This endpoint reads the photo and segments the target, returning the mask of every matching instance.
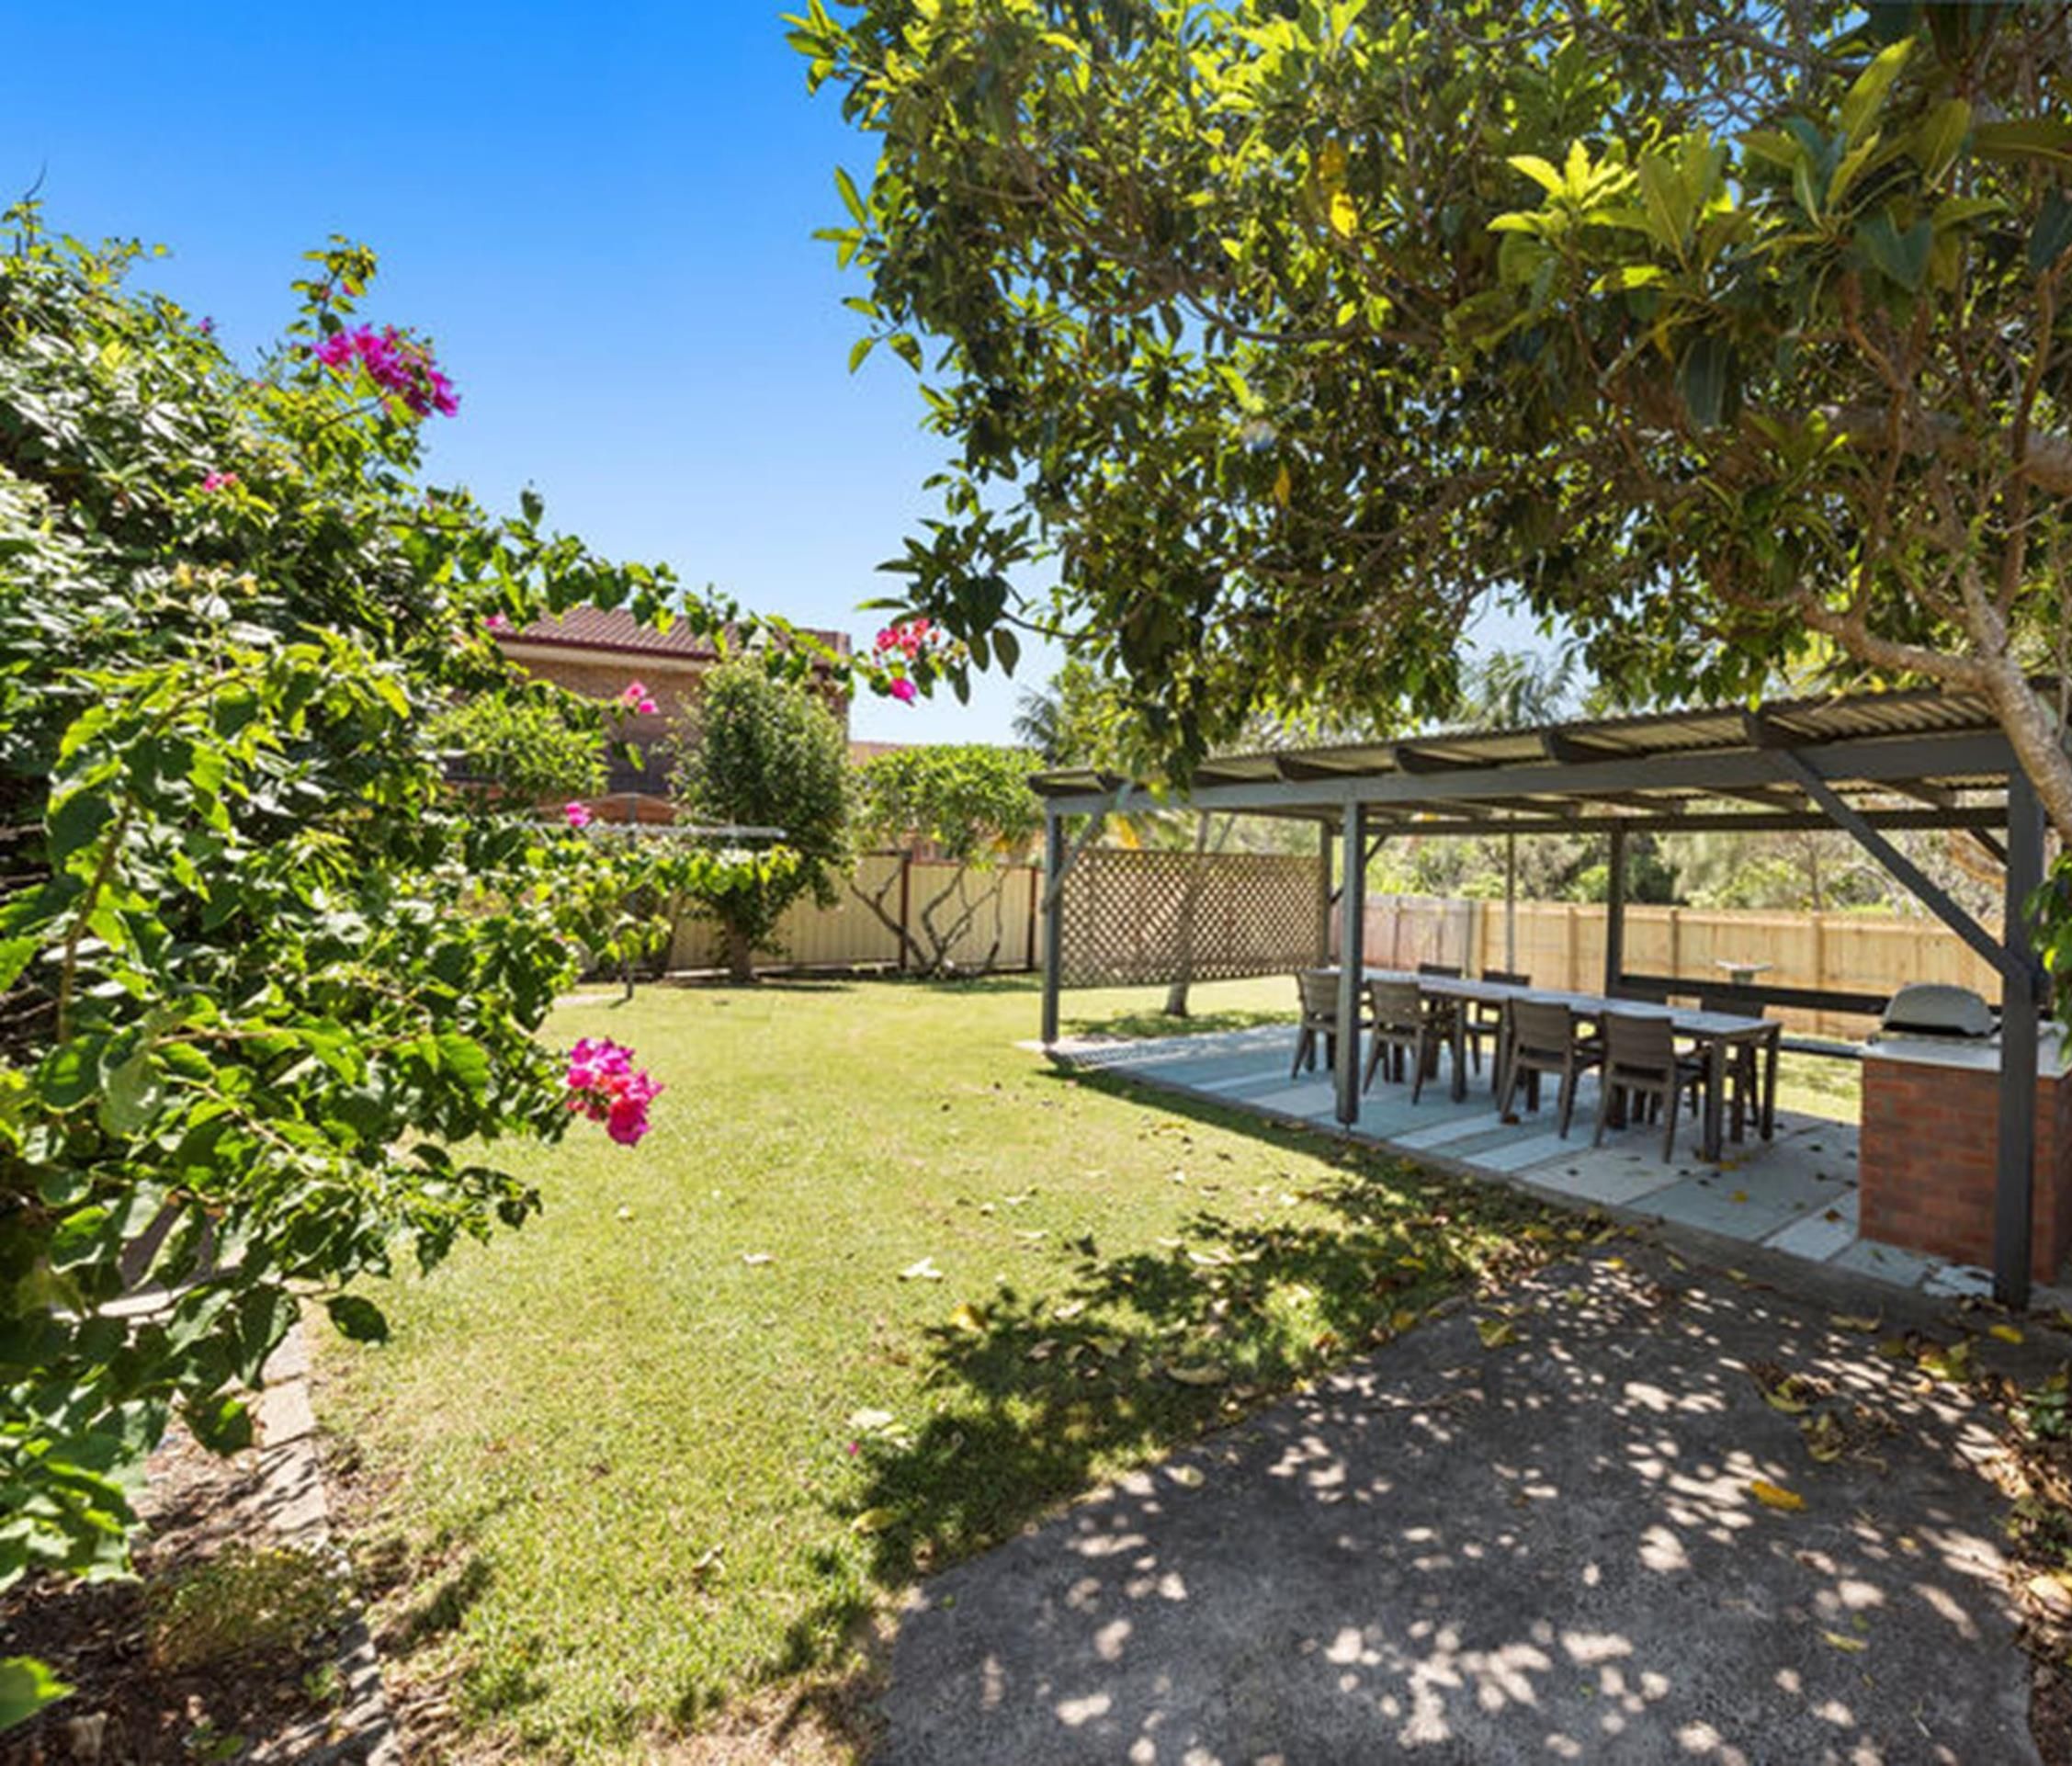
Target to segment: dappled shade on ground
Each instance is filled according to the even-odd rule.
[[[1804,1300],[1625,1243],[1524,1279],[1501,1300],[1463,1308],[1154,1469],[1132,1475],[1041,1529],[930,1582],[904,1621],[892,1654],[884,1765],[1378,1760],[2028,1760],[2027,1680],[1996,1545],[2006,1509],[1980,1467],[1996,1451],[1991,1415],[1963,1384],[1938,1376],[1899,1346],[1955,1341],[1964,1320],[1892,1296],[1884,1317],[1855,1316],[1863,1290]],[[2060,1338],[2019,1351],[1986,1341],[1972,1353],[2035,1362],[2065,1353]]]

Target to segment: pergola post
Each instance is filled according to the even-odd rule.
[[[1615,824],[1608,832],[1608,883],[1603,963],[1603,993],[1607,998],[1617,997],[1624,970],[1624,942],[1626,888],[1626,830]]]
[[[1360,1104],[1360,1002],[1364,982],[1364,940],[1366,806],[1356,799],[1344,806],[1342,842],[1345,870],[1341,889],[1340,974],[1336,1060],[1337,1119],[1346,1126],[1357,1123]]]
[[[1999,1091],[1994,1221],[1994,1292],[1998,1303],[2020,1310],[2029,1303],[2041,974],[2029,934],[2027,903],[2043,878],[2044,821],[2036,792],[2019,766],[2010,775],[2008,794],[2009,823],[2005,870]]]
[[[1332,874],[1333,831],[1329,821],[1319,823],[1319,866],[1317,897],[1317,959],[1319,967],[1329,967],[1330,960],[1330,921],[1333,899]]]
[[[1045,877],[1047,891],[1043,899],[1044,945],[1041,1039],[1046,1047],[1054,1045],[1059,1039],[1062,966],[1063,909],[1062,878],[1067,851],[1064,816],[1047,809],[1045,821]]]

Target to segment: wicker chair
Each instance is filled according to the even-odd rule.
[[[1525,1083],[1529,1106],[1537,1109],[1540,1073],[1558,1074],[1559,1133],[1565,1138],[1572,1115],[1578,1081],[1582,1073],[1601,1065],[1604,1049],[1601,1040],[1581,1036],[1574,1009],[1566,1003],[1519,998],[1509,1002],[1509,1036],[1503,1058],[1504,1080],[1499,1115],[1509,1118],[1521,1081]]]
[[[1339,975],[1333,970],[1300,970],[1296,975],[1299,1002],[1298,1036],[1290,1078],[1297,1078],[1307,1065],[1313,1071],[1315,1068],[1318,1038],[1323,1037],[1327,1067],[1335,1071],[1337,1056]]]
[[[1672,1159],[1680,1100],[1689,1091],[1694,1111],[1708,1073],[1703,1058],[1677,1053],[1673,1027],[1669,1018],[1608,1011],[1603,1017],[1603,1060],[1602,1085],[1593,1146],[1600,1145],[1621,1094],[1629,1102],[1647,1098],[1659,1106],[1666,1120],[1663,1148],[1664,1161]]]
[[[1372,1038],[1363,1081],[1363,1091],[1368,1089],[1386,1053],[1389,1059],[1391,1080],[1399,1083],[1404,1078],[1404,1056],[1408,1054],[1412,1075],[1411,1103],[1418,1103],[1425,1078],[1436,1066],[1436,1055],[1448,1028],[1429,1011],[1429,1000],[1413,981],[1368,980],[1365,989],[1372,1027]]]

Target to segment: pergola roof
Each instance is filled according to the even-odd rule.
[[[1376,830],[1401,827],[1426,833],[1621,826],[1634,832],[1830,828],[1832,816],[1807,793],[1807,770],[1874,826],[1988,828],[2004,825],[2011,753],[1989,706],[1979,696],[1914,690],[1693,709],[1512,730],[1448,731],[1385,741],[1211,758],[1169,788],[1172,798],[1197,808],[1319,819],[1337,816],[1349,802],[1367,803]],[[1156,796],[1154,787],[1087,768],[1039,774],[1031,783],[1055,813],[1090,812]]]

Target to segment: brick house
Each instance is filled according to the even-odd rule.
[[[505,655],[527,673],[589,699],[615,701],[635,680],[642,684],[658,708],[653,715],[629,717],[620,730],[640,753],[640,767],[614,760],[606,798],[592,806],[594,812],[611,820],[670,821],[669,778],[679,745],[694,728],[704,678],[719,658],[710,641],[680,625],[663,632],[642,625],[628,611],[583,606],[497,638]],[[850,697],[842,685],[828,679],[824,697],[847,735]],[[800,628],[806,635],[845,655],[851,645],[846,633]]]

